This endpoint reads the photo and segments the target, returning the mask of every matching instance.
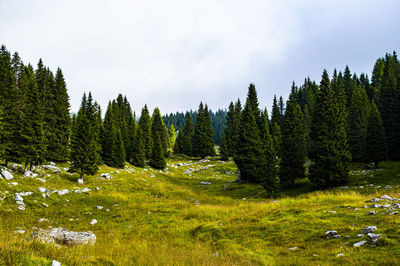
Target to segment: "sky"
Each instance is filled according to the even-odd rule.
[[[163,114],[177,111],[196,110],[201,100],[212,109],[227,108],[230,102],[240,98],[244,102],[249,84],[254,83],[257,89],[260,106],[271,109],[273,95],[288,97],[292,82],[301,85],[307,75],[318,83],[324,68],[331,74],[334,68],[341,70],[348,64],[352,72],[370,74],[376,59],[394,51],[399,52],[400,38],[400,0],[338,0],[334,1],[314,0],[291,1],[249,0],[141,0],[108,0],[0,0],[0,43],[5,44],[8,50],[19,53],[24,63],[36,66],[40,57],[53,72],[60,66],[66,80],[72,111],[77,113],[83,92],[91,92],[104,111],[109,100],[116,98],[119,93],[126,95],[137,114],[146,103],[152,109],[158,106]]]

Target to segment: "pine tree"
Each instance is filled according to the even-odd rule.
[[[310,181],[315,185],[319,187],[330,187],[348,182],[348,174],[347,163],[352,158],[348,151],[347,138],[344,126],[344,120],[338,106],[333,89],[331,87],[329,77],[325,69],[324,71],[320,85],[320,90],[317,96],[317,106],[312,121],[312,129],[311,133],[312,143],[311,151],[309,156],[312,162],[310,169]]]
[[[166,167],[166,163],[164,155],[163,148],[159,132],[155,131],[155,133],[153,136],[153,143],[152,156],[150,160],[150,166],[151,166],[157,169],[163,169]]]
[[[31,169],[33,165],[37,165],[42,162],[45,154],[43,122],[43,114],[42,105],[39,92],[37,87],[33,69],[31,65],[28,65],[24,70],[26,77],[27,85],[26,89],[26,93],[25,112],[23,123],[24,127],[22,132],[23,142],[22,147],[24,151],[25,171],[30,163]]]
[[[374,101],[371,104],[369,113],[368,118],[366,138],[365,156],[364,161],[369,162],[374,162],[377,168],[379,162],[386,159],[387,146],[386,145],[385,136],[382,119],[377,107]]]
[[[152,120],[151,128],[152,138],[154,142],[157,134],[160,139],[161,143],[161,148],[163,155],[165,155],[167,151],[168,146],[167,142],[168,142],[167,136],[167,132],[165,130],[164,125],[159,108],[155,108],[153,113]]]
[[[352,159],[359,162],[364,159],[365,144],[366,137],[369,102],[366,92],[364,88],[356,84],[355,80],[354,82],[352,96],[351,100],[352,104],[349,108],[348,123],[347,121],[348,129],[348,134],[347,132],[348,139],[349,149],[352,155]]]
[[[207,105],[203,106],[203,103],[200,103],[198,113],[196,120],[193,138],[193,154],[194,156],[203,158],[207,156],[214,156],[215,154],[214,146],[214,142],[212,138],[213,135],[211,121]]]
[[[280,181],[286,185],[290,184],[293,185],[295,180],[303,178],[305,171],[306,141],[306,134],[304,121],[300,106],[296,101],[295,96],[292,92],[286,105],[286,110],[282,126],[281,133],[282,138],[280,148]]]
[[[352,96],[353,86],[354,85],[351,73],[349,68],[346,64],[345,70],[343,76],[343,82],[344,88],[346,95],[346,106],[348,109],[351,105],[351,100]]]
[[[388,150],[388,160],[400,160],[400,115],[399,117],[400,109],[400,90],[398,82],[398,73],[396,73],[396,67],[399,63],[396,58],[389,54],[386,54],[384,67],[383,71],[382,82],[380,89],[379,109],[381,113],[382,118],[385,131],[386,138]]]
[[[90,92],[87,98],[85,94],[84,94],[81,105],[74,122],[71,138],[71,170],[79,173],[82,178],[85,175],[94,175],[98,170],[100,162],[100,150],[98,117],[100,110],[97,103],[93,103],[93,99]]]
[[[224,133],[221,140],[220,147],[220,160],[224,161],[228,161],[229,159],[229,148],[228,144],[227,135]]]
[[[186,114],[186,120],[183,128],[179,133],[177,140],[178,148],[179,152],[188,156],[192,156],[193,154],[193,140],[194,130],[193,126],[192,117],[191,115],[188,111]]]
[[[143,136],[142,129],[141,127],[138,127],[137,132],[134,143],[134,147],[135,153],[132,154],[131,163],[136,166],[139,167],[144,167],[145,165],[146,154],[145,153],[145,145]]]
[[[141,115],[141,116],[139,120],[139,128],[140,126],[142,132],[142,136],[144,143],[146,158],[146,159],[150,159],[151,157],[152,147],[152,143],[151,124],[151,119],[147,106],[146,104],[142,110]]]
[[[176,130],[173,124],[171,124],[168,130],[169,137],[168,140],[169,138],[168,148],[172,154],[173,147],[174,148],[177,136],[176,135]]]
[[[272,126],[272,135],[274,150],[279,152],[277,152],[278,157],[280,157],[280,155],[279,153],[281,149],[280,147],[281,145],[281,128],[277,122],[275,122]]]
[[[52,136],[47,139],[48,144],[46,152],[46,158],[49,160],[60,161],[64,161],[68,160],[69,156],[69,143],[71,128],[71,118],[69,112],[70,104],[65,81],[62,72],[60,68],[58,68],[55,78],[54,86],[51,88],[53,97],[52,102],[52,114],[46,114],[46,116],[51,116],[53,117],[51,125],[46,130],[51,131],[46,134]]]
[[[273,102],[271,118],[271,124],[273,128],[275,123],[276,123],[280,126],[282,124],[283,118],[281,115],[280,109],[278,105],[278,101],[277,100],[276,95],[274,95]],[[274,130],[272,127],[272,132],[274,132]]]

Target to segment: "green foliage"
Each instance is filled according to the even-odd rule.
[[[227,135],[223,134],[220,145],[220,159],[223,161],[228,161],[229,159],[229,148],[228,146]]]
[[[211,121],[207,105],[203,106],[202,101],[199,106],[198,114],[196,120],[195,129],[194,127],[193,144],[192,143],[193,151],[194,156],[203,158],[207,156],[214,156],[215,154],[214,146],[214,142],[212,138],[213,135]]]
[[[178,152],[184,154],[188,156],[192,156],[193,154],[193,140],[194,130],[193,125],[192,118],[189,112],[187,112],[186,115],[186,120],[183,129],[179,131],[179,133],[177,139],[177,148]]]
[[[164,155],[167,153],[168,147],[168,140],[167,135],[168,133],[165,128],[164,125],[159,108],[155,108],[153,113],[152,120],[151,128],[152,138],[153,143],[158,134],[158,136],[161,142],[161,150]]]
[[[304,178],[305,169],[306,145],[306,135],[305,124],[302,112],[300,106],[296,101],[294,94],[289,95],[289,99],[286,105],[286,111],[284,116],[284,120],[282,124],[281,135],[282,136],[280,148],[280,182],[285,185],[289,184],[293,185],[295,180],[298,179]]]
[[[130,162],[134,165],[138,167],[144,167],[145,165],[146,154],[145,153],[145,144],[143,136],[142,128],[140,127],[139,126],[134,142],[134,151],[135,151],[132,155],[131,160]]]
[[[155,132],[153,135],[153,143],[152,156],[150,160],[150,166],[151,166],[157,169],[164,169],[166,166],[166,159],[165,161],[163,146],[161,141],[160,134],[159,132],[155,131]]]
[[[101,148],[99,140],[99,128],[98,118],[100,109],[96,102],[94,104],[90,91],[88,97],[84,94],[80,108],[78,112],[73,126],[71,138],[71,170],[79,173],[81,177],[85,175],[94,175],[98,170],[100,162],[100,158]]]
[[[142,136],[144,143],[146,159],[151,159],[152,145],[151,122],[149,111],[147,107],[147,105],[145,105],[141,112],[141,114],[139,122],[139,127],[141,128]]]
[[[382,121],[381,116],[376,105],[374,101],[370,104],[370,109],[367,122],[366,139],[365,151],[364,156],[365,156],[364,161],[369,162],[374,162],[377,167],[378,163],[386,159],[387,148],[386,143],[385,134]]]
[[[366,143],[365,142],[367,130],[367,122],[369,110],[369,101],[366,92],[364,88],[356,84],[353,84],[354,89],[352,93],[352,98],[351,100],[352,104],[349,108],[348,121],[347,123],[348,127],[347,137],[348,135],[349,151],[351,152],[353,161],[363,161],[365,148]]]
[[[348,148],[346,132],[344,126],[344,119],[340,111],[339,106],[335,98],[335,94],[330,85],[330,81],[327,73],[325,69],[320,85],[320,90],[317,96],[317,106],[313,118],[311,136],[312,142],[311,151],[309,156],[312,162],[310,169],[310,179],[313,184],[319,187],[328,187],[340,185],[348,182],[348,162],[351,158]]]

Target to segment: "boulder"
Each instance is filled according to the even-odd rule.
[[[108,173],[103,173],[102,172],[101,177],[108,179],[111,179],[112,178],[110,174]]]
[[[25,177],[30,177],[34,178],[38,176],[38,174],[34,173],[31,171],[28,171],[24,172],[24,174]]]
[[[52,260],[52,262],[51,266],[61,266],[61,263],[55,260]]]
[[[382,235],[373,233],[369,233],[367,234],[373,244],[375,244],[380,238],[381,240],[381,236]]]
[[[79,184],[83,184],[84,183],[83,179],[78,179],[77,182]]]
[[[97,220],[96,219],[92,219],[90,223],[92,225],[96,224],[97,222]]]
[[[359,247],[367,243],[367,241],[362,241],[358,242],[354,244],[353,243],[353,247]]]
[[[96,237],[91,231],[85,232],[78,232],[70,231],[66,229],[60,227],[58,228],[53,228],[49,230],[45,230],[41,229],[34,230],[30,236],[30,239],[35,239],[43,243],[54,244],[62,244],[71,246],[76,245],[85,245],[89,244],[93,245],[96,241]]]
[[[381,199],[385,199],[389,200],[393,199],[391,197],[387,195],[383,195],[381,198]]]
[[[375,226],[370,226],[363,228],[362,233],[365,234],[371,233],[377,230],[377,227]]]
[[[1,176],[5,178],[6,180],[10,180],[14,178],[13,177],[12,173],[5,168],[1,169]]]
[[[337,231],[335,230],[328,230],[328,232],[327,230],[325,234],[328,236],[333,236],[337,235]]]

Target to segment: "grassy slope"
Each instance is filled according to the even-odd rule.
[[[65,173],[58,175],[43,170],[42,175],[48,174],[46,183],[16,174],[14,179],[19,185],[10,185],[10,181],[0,180],[0,195],[6,196],[0,203],[0,264],[16,264],[25,265],[50,264],[52,258],[69,265],[91,264],[96,265],[123,265],[186,264],[190,265],[209,264],[228,265],[269,264],[335,264],[342,263],[365,264],[400,264],[400,239],[399,214],[393,215],[384,214],[384,209],[378,209],[378,215],[367,215],[371,208],[363,208],[371,205],[367,200],[387,194],[393,197],[400,197],[400,164],[386,163],[381,171],[352,172],[352,183],[347,190],[336,189],[329,191],[309,192],[309,186],[306,181],[300,182],[279,199],[265,199],[261,186],[247,184],[227,183],[236,179],[236,169],[233,163],[221,163],[214,161],[197,164],[184,158],[169,158],[168,165],[179,163],[192,164],[177,168],[169,166],[165,171],[127,167],[117,173],[114,168],[101,167],[99,174],[85,179],[85,184],[77,185],[77,176],[70,176]],[[62,227],[75,231],[93,231],[97,237],[97,245],[77,247],[55,247],[31,241],[24,241],[34,228]],[[351,245],[363,239],[357,236],[365,226],[376,225],[383,239],[374,246],[368,244],[356,249]],[[54,194],[44,200],[38,191],[39,187],[58,189],[91,188],[92,192],[79,194],[73,193],[61,196]],[[14,192],[33,191],[33,195],[25,197],[26,211],[18,211],[14,198]],[[330,229],[337,230],[342,237],[338,239],[326,239],[325,232]],[[207,165],[213,165],[208,169],[189,174],[182,173],[188,168],[196,169]],[[100,173],[110,172],[114,180],[99,180]],[[209,181],[212,185],[201,185],[199,181]],[[13,233],[18,229],[26,230],[24,234]],[[90,225],[91,219],[98,219],[98,224]],[[39,218],[48,218],[48,222],[39,222]],[[48,204],[48,208],[42,206],[43,201]],[[388,184],[394,188],[385,189]],[[104,206],[100,211],[96,206]],[[290,252],[290,247],[298,247]]]

